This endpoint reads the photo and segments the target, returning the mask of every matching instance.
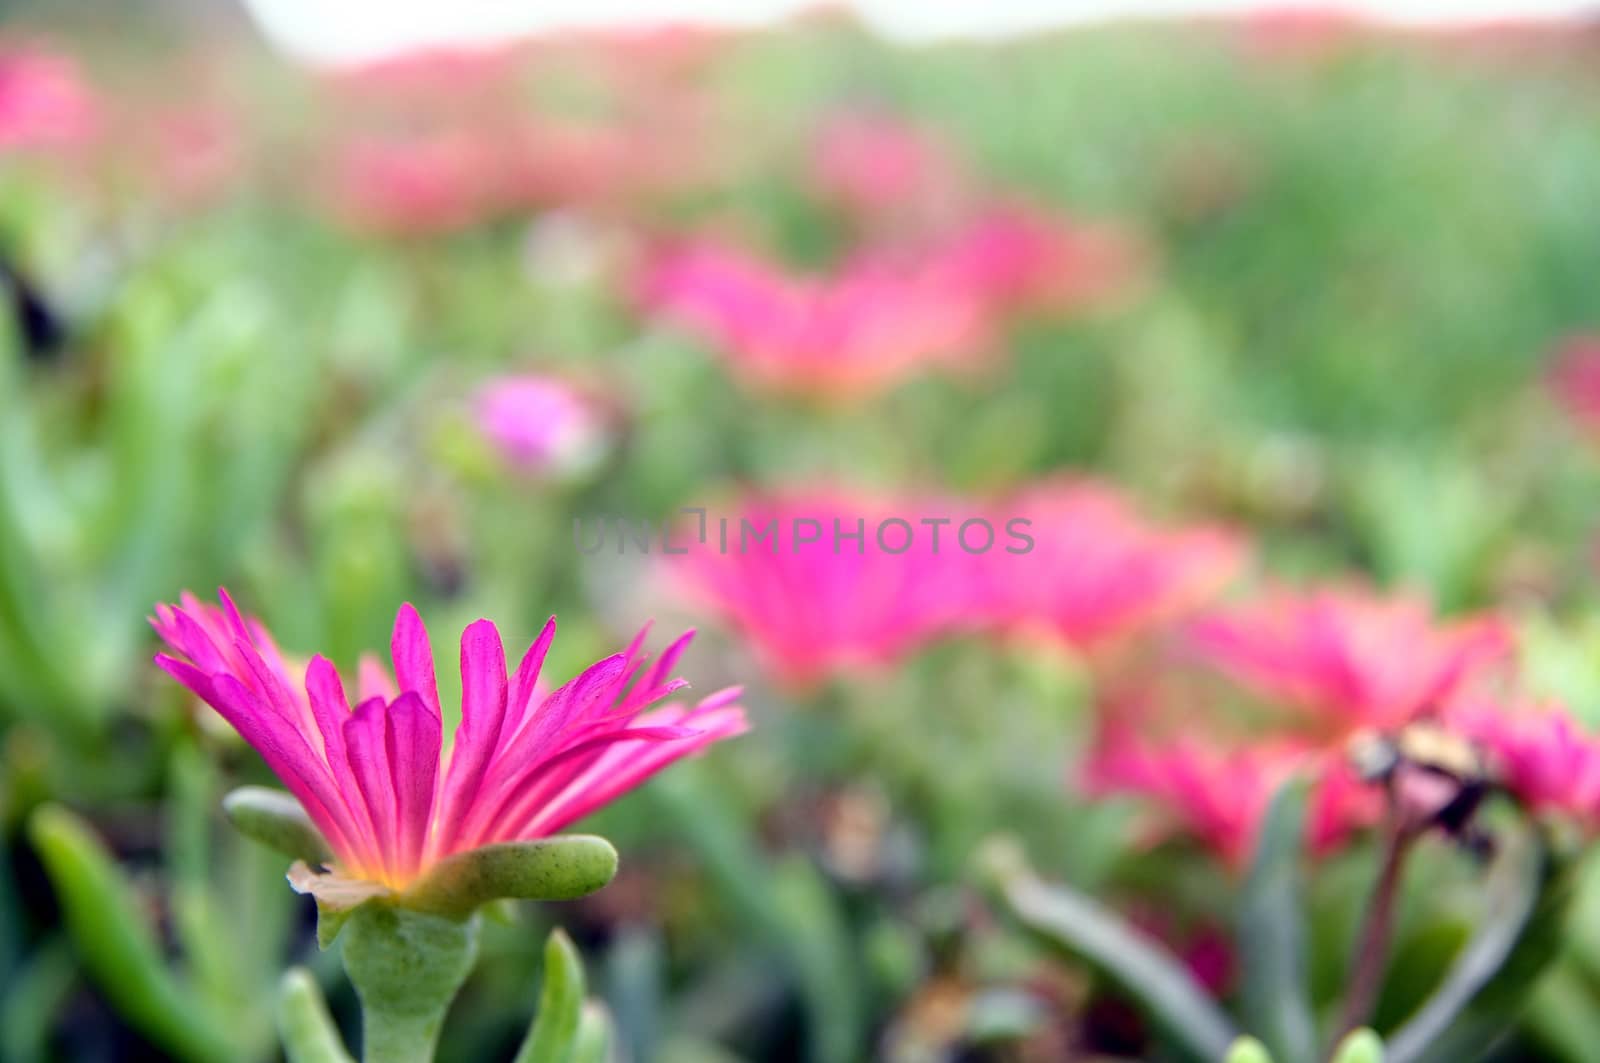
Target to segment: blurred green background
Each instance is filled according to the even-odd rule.
[[[1253,532],[1268,568],[1283,576],[1363,573],[1381,585],[1418,584],[1449,610],[1500,605],[1517,617],[1534,683],[1600,724],[1593,544],[1598,444],[1543,382],[1555,349],[1600,319],[1600,40],[1585,26],[1403,34],[1311,19],[1108,25],[1001,42],[894,47],[834,13],[755,33],[559,36],[512,53],[516,89],[473,96],[463,74],[361,92],[272,56],[239,20],[180,5],[0,6],[5,41],[70,57],[101,103],[101,128],[87,144],[0,152],[0,244],[15,300],[35,299],[60,336],[29,335],[21,313],[0,319],[0,1058],[271,1060],[271,984],[290,959],[314,964],[348,1030],[355,1006],[274,857],[227,833],[219,794],[266,772],[149,665],[151,603],[224,584],[290,648],[346,664],[384,644],[398,602],[416,602],[449,661],[454,631],[483,614],[524,644],[550,612],[562,618],[553,661],[563,675],[619,645],[647,613],[666,626],[708,620],[653,588],[642,563],[579,556],[568,535],[575,515],[622,513],[659,520],[743,484],[778,485],[834,475],[861,484],[996,492],[1066,468],[1108,479],[1166,519],[1224,520]],[[1161,1053],[1082,971],[1041,960],[982,914],[967,882],[970,853],[991,832],[1019,833],[1041,870],[1134,904],[1153,897],[1195,928],[1226,919],[1231,883],[1203,859],[1132,846],[1122,803],[1084,804],[1061,781],[1084,730],[1087,673],[1071,659],[956,639],[893,670],[797,696],[765,683],[737,639],[709,625],[683,668],[701,692],[744,681],[756,730],[634,794],[592,824],[623,852],[622,878],[591,900],[524,911],[489,928],[482,962],[446,1028],[444,1059],[509,1058],[531,1007],[545,923],[571,928],[636,1060],[1066,1058]],[[934,132],[985,189],[1120,226],[1149,250],[1145,273],[1112,307],[1008,322],[1001,364],[971,381],[919,375],[883,394],[832,406],[746,391],[704,344],[641,311],[627,286],[630,259],[656,235],[731,225],[797,268],[830,263],[861,234],[805,186],[803,161],[820,122],[839,112],[873,112]],[[642,177],[599,195],[588,184],[434,228],[353,226],[324,149],[368,124],[474,123],[485,106],[619,129],[623,143],[680,106],[693,132],[671,148],[704,164],[686,179],[662,178],[655,155],[614,157]],[[473,431],[470,402],[484,380],[516,370],[561,374],[605,397],[608,449],[597,465],[572,476],[519,476]],[[1600,1038],[1600,926],[1593,906],[1502,1059],[1591,1059]],[[77,938],[23,823],[46,800],[84,815],[116,863],[127,910]],[[1359,910],[1359,852],[1325,871],[1328,940]],[[1452,946],[1449,931],[1420,928],[1410,956],[1423,983]]]

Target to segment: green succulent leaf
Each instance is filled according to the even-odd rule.
[[[422,1063],[431,1059],[447,1009],[473,966],[477,953],[478,919],[465,920],[403,908],[385,899],[374,899],[350,911],[344,927],[342,953],[345,969],[360,998],[363,1022],[363,1063]]]
[[[406,908],[463,919],[488,902],[504,898],[539,900],[566,900],[582,897],[603,887],[615,876],[618,860],[616,851],[604,838],[588,835],[564,835],[532,841],[493,844],[458,854],[441,862],[399,899]]]
[[[987,885],[1013,919],[1046,946],[1088,962],[1128,992],[1194,1057],[1207,1061],[1225,1058],[1239,1035],[1232,1023],[1176,958],[1160,944],[1090,898],[1062,885],[1042,883],[1031,871],[1019,849],[1009,841],[992,842],[980,856],[980,871]]]
[[[537,1013],[513,1063],[569,1063],[573,1058],[580,1027],[585,989],[585,978],[581,960],[571,941],[562,930],[556,929],[550,934],[545,947],[544,976]]]
[[[1246,1027],[1261,1038],[1278,1063],[1315,1063],[1317,1037],[1307,977],[1306,934],[1302,910],[1299,872],[1308,789],[1302,780],[1291,780],[1283,785],[1271,800],[1241,899],[1236,935],[1242,966],[1241,1002]]]
[[[329,1014],[321,992],[313,976],[304,968],[296,967],[285,973],[280,985],[277,1012],[277,1022],[288,1063],[353,1063]]]
[[[287,792],[256,786],[246,786],[230,791],[223,800],[223,809],[232,825],[241,833],[291,858],[316,866],[327,863],[332,857],[326,842],[297,800]]]
[[[591,999],[583,1004],[578,1029],[569,1063],[603,1063],[610,1058],[611,1045],[615,1037],[614,1024],[610,1013],[602,1003]]]
[[[1535,827],[1506,835],[1488,883],[1489,908],[1478,930],[1457,958],[1442,983],[1420,1010],[1388,1039],[1388,1063],[1455,1063],[1480,1057],[1511,1025],[1540,974],[1559,952],[1576,879],[1575,862],[1555,853]]]
[[[1262,1042],[1252,1036],[1244,1036],[1237,1039],[1230,1048],[1222,1063],[1274,1063],[1273,1057]]]
[[[82,820],[59,806],[43,806],[34,813],[29,824],[30,837],[56,889],[72,939],[87,968],[106,997],[129,1022],[182,1059],[205,1063],[238,1059],[242,1053],[213,1016],[198,1004],[196,995],[167,969],[155,934],[143,916],[131,889],[106,849]]]
[[[1371,1029],[1361,1028],[1351,1032],[1341,1041],[1331,1057],[1331,1063],[1384,1063],[1385,1051],[1383,1043],[1379,1036]]]

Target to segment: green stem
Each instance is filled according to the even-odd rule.
[[[1369,902],[1348,984],[1335,1044],[1349,1034],[1365,1025],[1377,1000],[1387,964],[1399,891],[1405,859],[1419,833],[1399,815],[1394,815],[1388,834],[1378,878]]]
[[[477,918],[459,920],[410,910],[372,901],[354,910],[342,933],[344,965],[361,1001],[363,1018],[363,1063],[426,1063],[432,1059],[446,1011],[475,962],[477,939]]]

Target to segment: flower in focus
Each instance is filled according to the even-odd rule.
[[[1571,339],[1561,346],[1545,377],[1546,386],[1575,424],[1588,433],[1600,433],[1600,336],[1579,336]]]
[[[32,48],[13,44],[0,47],[0,151],[65,149],[79,146],[93,139],[101,122],[97,100],[70,59]]]
[[[861,254],[827,277],[796,277],[732,247],[701,241],[670,248],[647,265],[641,286],[642,301],[650,308],[692,330],[727,358],[737,374],[757,389],[797,392],[828,397],[858,397],[884,391],[922,369],[964,367],[982,360],[992,346],[991,320],[982,291],[930,263],[891,255]]]
[[[982,566],[974,604],[986,621],[1005,631],[1042,634],[1081,650],[1095,648],[1136,634],[1204,603],[1235,574],[1246,552],[1238,536],[1215,527],[1162,530],[1146,523],[1123,497],[1107,487],[1087,481],[1064,478],[1037,485],[999,507],[1005,522],[1026,520],[1034,548],[1003,565]]]
[[[603,428],[599,413],[592,404],[568,385],[555,378],[531,374],[498,377],[481,386],[473,402],[474,419],[478,429],[510,467],[526,473],[568,473],[594,462],[603,445]]]
[[[556,626],[552,617],[510,677],[500,633],[487,619],[474,622],[461,635],[462,712],[448,759],[441,761],[442,717],[430,644],[421,619],[408,603],[398,611],[391,644],[392,674],[373,657],[361,662],[353,707],[337,670],[321,655],[310,659],[301,682],[258,622],[242,615],[223,591],[219,608],[184,598],[180,606],[158,605],[152,624],[171,652],[157,655],[155,662],[224,717],[257,751],[304,808],[335,856],[332,874],[303,876],[296,888],[343,899],[403,890],[443,858],[487,845],[549,836],[631,789],[669,763],[746,729],[735,689],[724,690],[691,707],[673,704],[650,708],[686,684],[668,677],[691,636],[680,637],[647,669],[641,650],[644,632],[623,652],[603,659],[551,693],[541,695],[537,684]]]
[[[1266,698],[1300,711],[1309,721],[1338,735],[1362,728],[1391,732],[1427,713],[1488,666],[1504,659],[1511,648],[1509,633],[1497,619],[1480,617],[1439,624],[1425,600],[1412,594],[1385,597],[1357,586],[1272,594],[1251,603],[1218,611],[1194,621],[1187,634],[1188,642],[1206,661]]]
[[[691,541],[687,554],[667,562],[669,578],[743,636],[771,674],[787,686],[806,687],[833,675],[888,665],[935,639],[963,627],[968,620],[961,584],[969,566],[954,537],[961,520],[942,505],[900,504],[838,492],[812,491],[745,497],[736,508],[739,515],[696,536],[686,528],[679,541]],[[937,545],[923,517],[937,521],[947,516]],[[997,566],[1017,560],[1013,557],[994,557]]]

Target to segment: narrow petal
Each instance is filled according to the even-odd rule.
[[[462,717],[454,738],[450,764],[441,798],[441,814],[433,845],[449,852],[450,843],[477,794],[505,721],[508,686],[503,644],[497,629],[488,620],[479,620],[464,630],[461,641]]]
[[[375,866],[364,866],[361,871],[391,879],[397,871],[398,802],[388,755],[388,707],[379,699],[372,699],[359,705],[343,727],[348,764],[359,789],[376,844],[379,861]]]
[[[406,692],[388,707],[387,754],[393,792],[396,798],[396,814],[398,833],[398,868],[406,879],[415,874],[421,864],[434,804],[442,741],[441,719],[413,692]]]
[[[397,684],[401,692],[414,690],[436,714],[442,716],[438,695],[431,644],[422,620],[410,603],[404,603],[398,611],[391,641],[391,652]]]

